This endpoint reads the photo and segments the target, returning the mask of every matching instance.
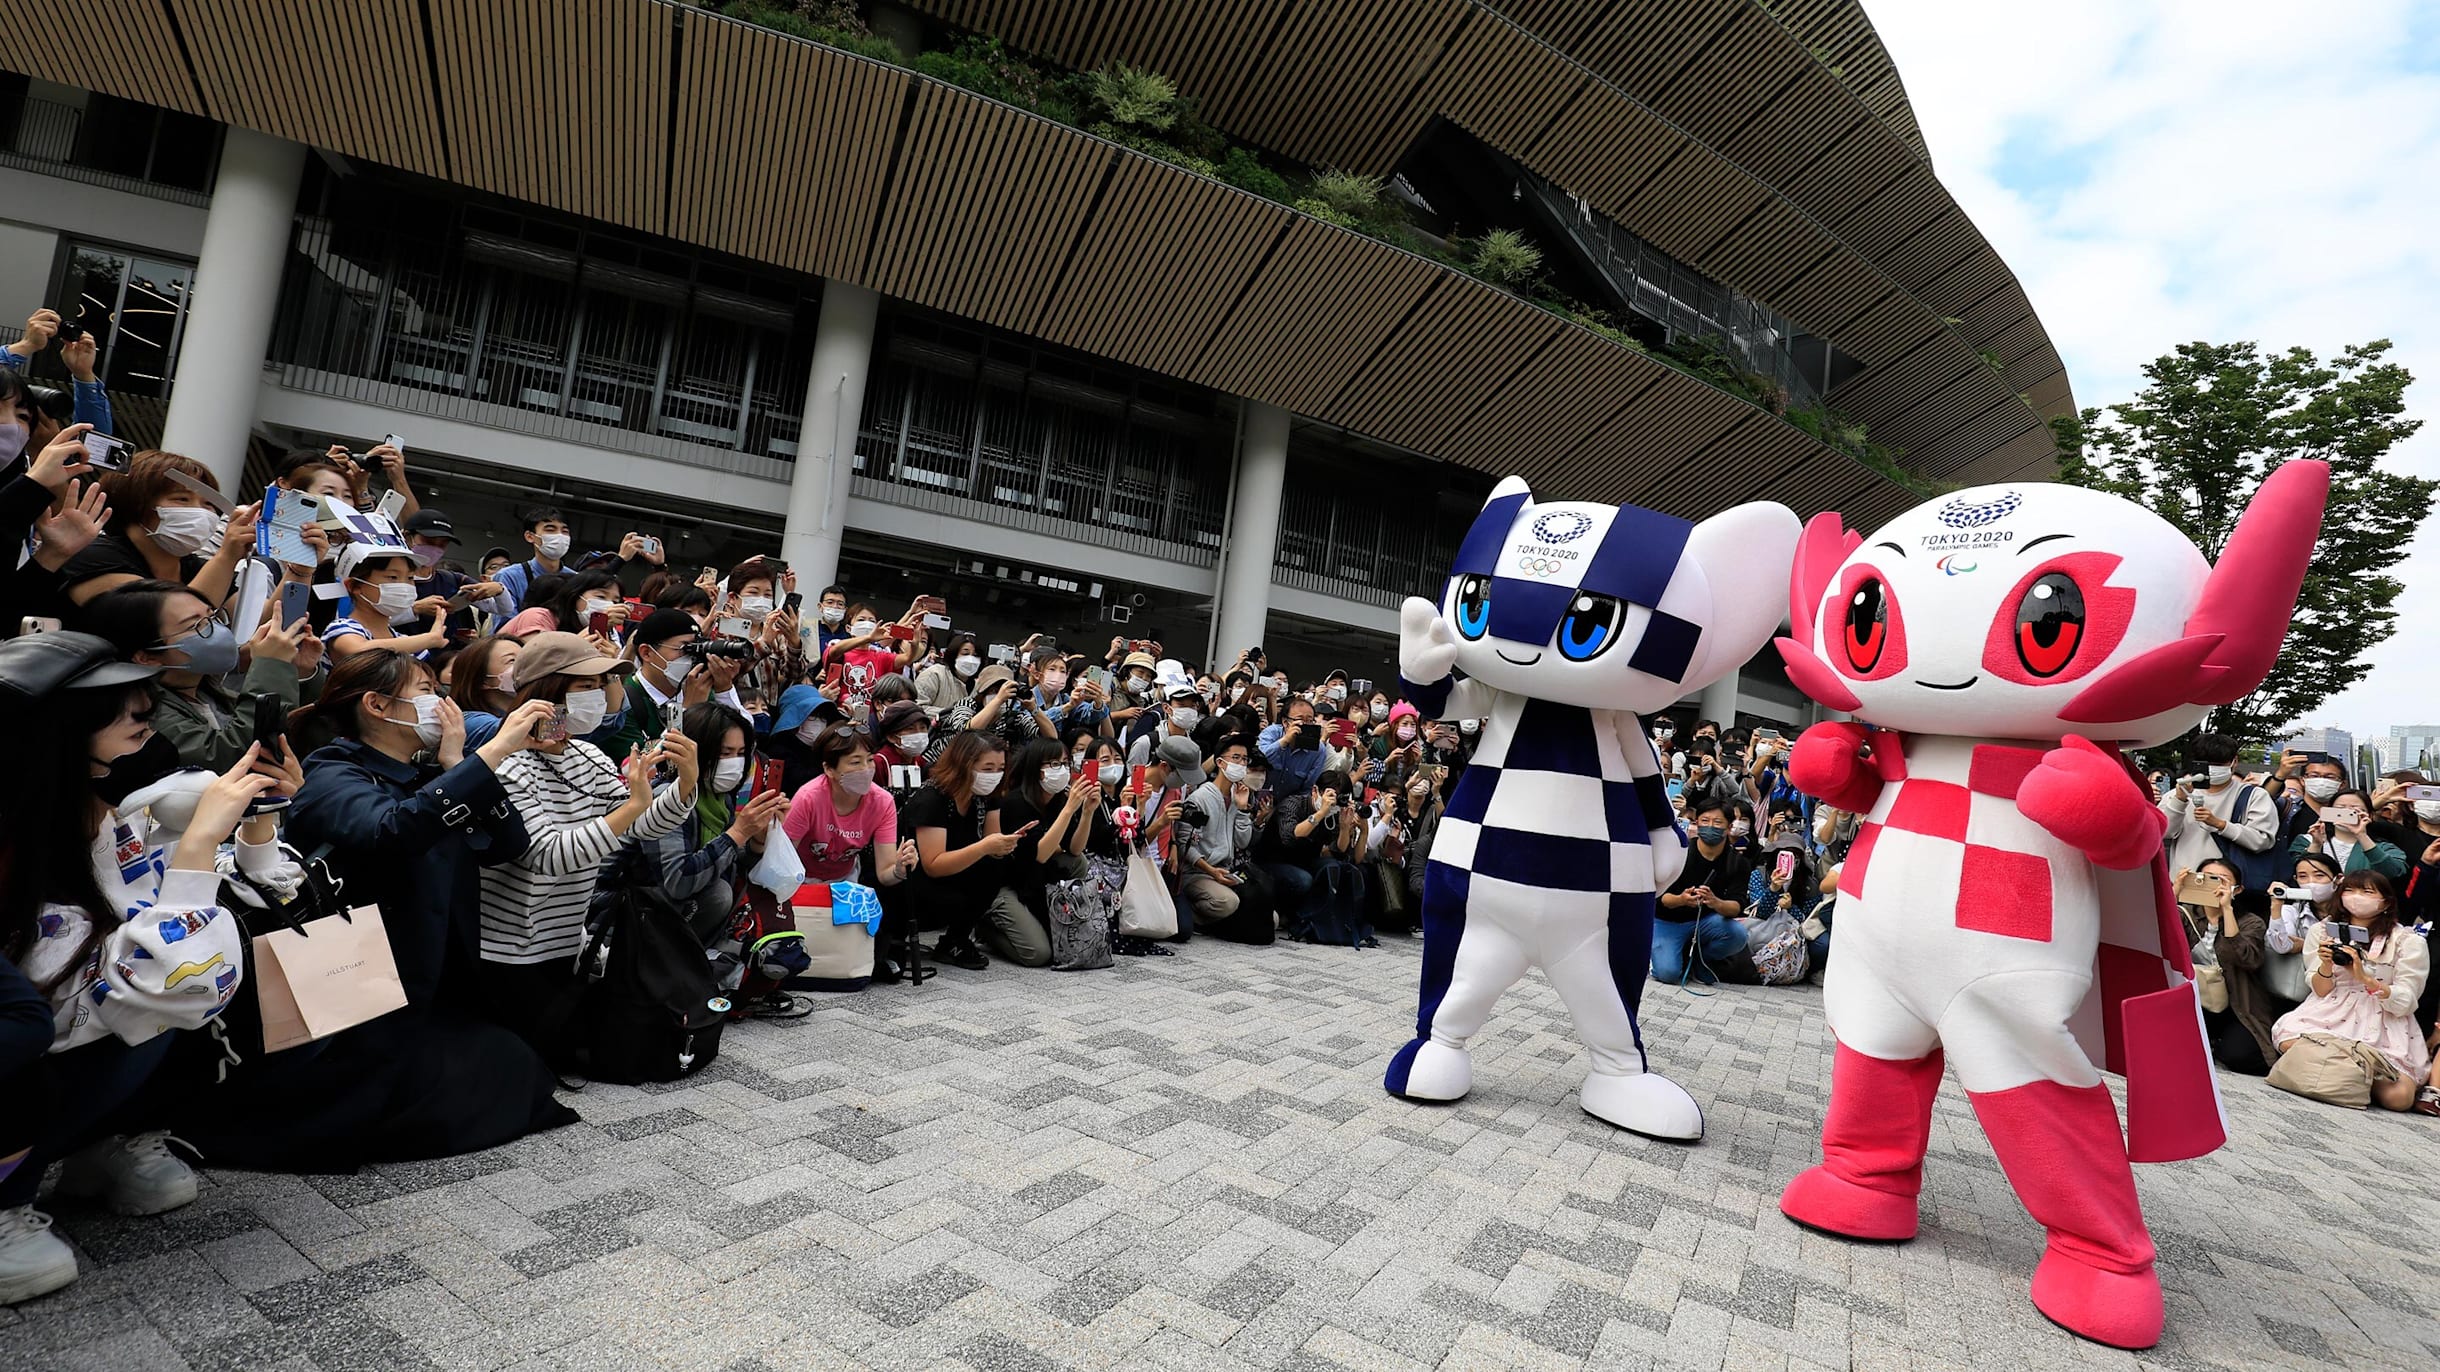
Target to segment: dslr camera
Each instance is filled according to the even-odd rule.
[[[735,660],[744,660],[750,657],[754,650],[751,644],[741,640],[725,638],[698,638],[683,645],[680,651],[700,662],[714,657]]]
[[[1211,817],[1200,802],[1190,799],[1180,802],[1180,813],[1175,823],[1199,830],[1208,827],[1211,822]]]
[[[2367,949],[2372,940],[2369,929],[2338,920],[2324,922],[2323,937],[2331,947],[2332,962],[2339,966],[2355,966],[2359,957],[2358,949]]]

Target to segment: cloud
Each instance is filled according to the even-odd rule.
[[[2348,343],[2391,337],[2392,356],[2422,379],[2407,393],[2409,415],[2440,422],[2440,7],[2412,0],[2348,0],[2333,5],[2231,0],[2060,0],[2038,7],[1963,6],[1949,0],[1867,0],[1867,11],[1899,67],[1942,180],[2019,276],[2065,362],[2080,406],[2123,402],[2141,386],[2140,366],[2182,341],[2254,339],[2270,350],[2301,344],[2328,358]],[[2396,573],[2405,580],[2398,633],[2373,651],[2371,675],[2324,705],[2313,720],[2367,736],[2440,717],[2440,521],[2429,522]],[[2440,477],[2440,423],[2432,423],[2387,459],[2394,468]]]

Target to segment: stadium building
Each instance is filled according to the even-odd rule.
[[[0,14],[0,321],[52,305],[97,332],[121,432],[207,461],[234,490],[286,447],[406,436],[419,493],[452,514],[473,550],[517,542],[515,509],[549,499],[576,514],[580,550],[652,528],[686,567],[778,549],[813,589],[835,577],[890,609],[917,588],[945,593],[960,628],[991,635],[1047,624],[1073,642],[1153,632],[1190,658],[1264,642],[1285,665],[1388,665],[1398,599],[1434,587],[1490,482],[1520,471],[1542,496],[1632,501],[1691,517],[1762,496],[1870,525],[1943,485],[2050,475],[2050,420],[2075,408],[2059,359],[2018,282],[1937,180],[1898,75],[1861,10],[1845,0],[985,0],[700,6],[663,0],[90,0],[69,12],[17,5]],[[1706,712],[1801,724],[1808,708],[1766,655],[1706,696]]]

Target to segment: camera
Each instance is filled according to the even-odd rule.
[[[96,431],[85,434],[83,441],[89,465],[98,471],[123,472],[128,470],[136,450],[133,443]]]
[[[2194,775],[2176,778],[2175,785],[2191,790],[2206,788],[2210,781],[2207,775]]]
[[[58,387],[29,383],[23,389],[27,403],[40,413],[47,415],[60,425],[65,426],[74,422],[74,398],[68,390]]]
[[[1211,818],[1201,803],[1191,799],[1180,802],[1180,812],[1176,822],[1190,828],[1200,829],[1210,826]]]
[[[58,327],[54,341],[62,345],[79,340],[86,335],[87,329],[81,321],[81,307],[72,314],[68,308],[55,311],[60,317],[61,322]]]
[[[716,638],[712,639],[697,639],[684,644],[681,649],[683,653],[699,661],[716,657],[734,660],[744,660],[752,655],[753,647],[750,643],[736,639]]]

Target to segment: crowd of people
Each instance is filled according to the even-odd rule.
[[[768,555],[687,575],[648,531],[580,555],[563,511],[526,511],[520,547],[466,556],[447,513],[416,501],[396,444],[288,453],[261,501],[232,499],[204,464],[156,450],[97,467],[110,417],[96,387],[49,395],[0,366],[0,523],[22,551],[5,584],[0,696],[25,719],[0,892],[0,1301],[24,1300],[74,1279],[74,1256],[34,1205],[41,1183],[141,1216],[194,1199],[191,1163],[314,1172],[471,1150],[571,1121],[570,1080],[676,1074],[710,1058],[721,1021],[803,1016],[819,993],[965,970],[1093,967],[1076,911],[1098,912],[1101,956],[1167,956],[1194,938],[1361,946],[1419,929],[1425,866],[1482,721],[1426,719],[1389,684],[1334,671],[1298,681],[1250,644],[1224,663],[1192,664],[1154,638],[1000,643],[953,630],[945,601],[921,595],[896,615],[841,585],[802,595],[794,571]],[[2206,775],[2159,778],[2171,866],[2207,983],[2213,1047],[2224,1064],[2312,1094],[2353,1067],[2370,1103],[2428,1109],[2433,998],[2422,936],[2440,896],[2440,809],[2406,773],[2357,789],[2337,760],[2291,755],[2270,775],[2236,778],[2233,742],[2205,737]],[[1650,975],[1687,989],[1818,980],[1831,954],[1839,870],[1863,823],[1789,785],[1789,739],[1772,728],[1661,718],[1650,726],[1690,848],[1683,872],[1658,899]],[[330,1030],[265,989],[265,934],[353,920],[375,908],[401,1003]]]

